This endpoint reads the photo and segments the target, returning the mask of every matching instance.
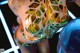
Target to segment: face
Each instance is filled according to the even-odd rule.
[[[9,2],[8,3],[11,9],[17,17],[21,20],[23,27],[25,31],[31,33],[29,34],[33,34],[31,35],[38,38],[36,39],[41,39],[39,40],[46,38],[52,37],[53,34],[57,32],[60,28],[68,23],[68,18],[67,14],[66,1],[64,0],[9,0]]]

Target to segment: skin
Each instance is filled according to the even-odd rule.
[[[22,38],[21,31],[20,33],[21,28],[23,28],[21,23],[20,22],[18,29],[17,29],[15,34],[14,35],[14,39],[18,46],[19,46],[22,53],[30,53],[30,51],[33,51],[31,50],[27,50],[29,49],[24,47],[18,42],[21,41],[19,42],[23,42],[26,43],[24,42],[29,43],[35,43],[30,41],[30,40]],[[40,43],[38,45],[39,48],[41,53],[49,53],[49,49],[48,40],[45,40]],[[36,53],[37,53],[35,48],[33,49],[35,52]],[[15,40],[19,40],[17,41]],[[32,48],[31,46],[30,48]],[[43,49],[44,47],[44,51]],[[40,45],[41,45],[41,46],[40,47]],[[35,47],[36,47],[36,46],[35,45]],[[47,47],[46,48],[46,46],[47,46]]]
[[[30,53],[30,51],[26,48],[22,46],[19,42],[24,43],[28,44],[27,43],[33,44],[31,43],[35,43],[38,41],[36,40],[37,38],[32,36],[30,32],[26,31],[24,28],[25,26],[25,18],[29,15],[25,13],[28,9],[29,10],[28,6],[29,6],[31,2],[28,0],[8,0],[8,4],[10,8],[14,13],[17,17],[17,20],[19,24],[18,29],[17,29],[15,34],[14,35],[14,39],[17,44],[20,48],[22,53]],[[41,53],[49,53],[49,47],[48,40],[45,40],[40,43],[38,45],[39,48]],[[23,33],[25,33],[27,38],[26,39],[22,36],[21,29],[24,29],[24,31]],[[65,8],[63,11],[65,12],[60,13],[60,16],[63,16],[61,15],[66,13],[66,12]],[[27,24],[28,27],[31,22],[30,23],[30,20]],[[65,4],[65,0],[63,3],[64,3],[64,6],[67,6]],[[37,53],[36,50],[36,48],[33,50]],[[30,41],[33,40],[35,41]],[[13,1],[13,2],[12,3],[12,1]],[[17,3],[16,4],[16,2],[17,2]],[[18,40],[18,41],[17,42],[17,40]],[[47,46],[47,47],[46,48],[46,46]],[[43,48],[44,48],[44,49],[43,50]]]
[[[20,24],[15,34],[14,35],[14,39],[18,46],[19,46],[22,53],[30,53],[30,51],[26,48],[25,48],[18,42],[16,42],[17,38],[19,41],[23,41],[21,40],[25,41],[24,38],[22,38],[20,31],[21,27],[22,29],[22,24]],[[49,48],[48,41],[46,40],[44,41],[43,41],[39,44],[38,45],[39,48],[41,53],[48,53],[49,52]],[[31,41],[27,39],[26,42],[30,42]],[[36,53],[37,53],[36,50],[37,49],[33,49]],[[44,52],[43,49],[42,48],[44,48]],[[30,48],[32,48],[31,46]],[[41,45],[41,46],[40,47],[40,45]],[[35,47],[36,47],[36,46],[35,45]],[[46,48],[46,46],[47,46],[47,47]],[[41,51],[41,49],[42,49],[42,50]]]
[[[23,30],[24,26],[24,22],[25,24],[24,20],[26,19],[23,19],[27,17],[27,14],[25,14],[26,10],[28,10],[28,6],[27,8],[28,4],[29,3],[31,3],[27,0],[26,0],[25,4],[17,7],[16,10],[14,10],[13,5],[12,6],[11,1],[17,2],[19,0],[8,0],[8,4],[11,9],[17,17],[17,20],[19,24],[18,29],[17,29],[15,34],[14,35],[14,39],[18,46],[19,46],[22,53],[30,53],[30,51],[26,48],[25,48],[18,42],[21,41],[19,42],[26,43],[35,43],[37,41],[32,42],[31,40],[23,38],[21,31],[22,28]],[[38,45],[39,48],[41,53],[48,53],[49,49],[48,46],[49,48],[48,41],[46,40],[44,41],[43,41],[39,44]],[[24,29],[24,33],[28,35],[27,36],[31,38],[35,39],[37,39],[33,37],[30,33],[25,30]],[[44,50],[45,51],[41,50],[44,46]],[[36,50],[36,49],[33,50],[37,53]],[[26,4],[27,1],[27,6]],[[16,41],[17,39],[18,41]],[[20,3],[20,0],[19,1]],[[24,2],[24,1],[23,0],[23,2]],[[29,21],[29,23],[30,23],[30,22]],[[46,44],[45,45],[45,43],[46,43]],[[40,45],[41,45],[41,46],[40,47]],[[46,48],[46,46],[47,46],[47,47]]]

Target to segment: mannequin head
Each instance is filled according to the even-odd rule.
[[[65,28],[61,31],[58,44],[57,48],[57,52],[60,53],[79,53],[80,51],[80,45],[79,47],[80,43],[80,22],[79,24],[80,20],[80,19],[76,19],[72,20],[66,27],[63,27]]]
[[[66,0],[8,0],[9,2],[8,1],[9,6],[14,13],[17,17],[18,18],[18,22],[22,24],[24,31],[28,32],[29,33],[29,37],[30,36],[36,37],[37,40],[40,40],[46,38],[53,37],[51,36],[55,33],[62,27],[68,23],[67,9],[66,4]]]

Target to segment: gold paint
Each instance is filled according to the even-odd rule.
[[[67,15],[66,15],[61,18],[61,22],[62,22],[68,19]]]
[[[55,19],[54,15],[52,15],[49,20],[49,23],[52,24],[54,23]]]
[[[29,15],[24,19],[26,20],[31,16]]]
[[[34,23],[39,24],[41,20],[41,18],[37,18]]]
[[[66,14],[67,11],[66,7],[63,7],[63,14]]]
[[[49,1],[48,0],[44,0],[45,6],[48,7],[49,5]]]
[[[31,8],[36,8],[40,5],[37,3],[33,3],[28,7]]]
[[[45,8],[42,4],[40,7],[40,10],[44,13],[45,12]]]
[[[35,9],[30,9],[24,13],[28,14],[33,14],[35,11]]]
[[[36,14],[34,13],[31,17],[32,22],[34,22],[34,21],[36,18]]]
[[[59,11],[59,7],[57,6],[52,5],[52,8],[57,11]]]
[[[34,23],[35,24],[31,24],[28,28],[29,31],[33,34],[37,32],[38,30],[39,32],[39,26],[38,25]]]
[[[42,18],[42,24],[44,28],[47,22],[47,17],[43,17],[45,18]]]
[[[39,0],[37,1],[42,2],[44,0]]]
[[[55,21],[58,23],[62,22],[61,21],[60,17],[57,17]]]
[[[36,14],[38,15],[36,16],[41,16],[41,11],[39,10],[37,10]]]
[[[50,6],[49,6],[46,12],[47,17],[50,17],[51,16],[53,11],[52,10]]]

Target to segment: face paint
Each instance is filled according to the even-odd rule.
[[[40,40],[50,38],[52,37],[54,33],[56,33],[60,28],[68,23],[68,19],[69,19],[67,15],[66,1],[64,0],[22,0],[20,1],[16,0],[12,1],[14,0],[9,0],[9,3],[8,3],[13,12],[17,15],[18,15],[21,20],[21,21],[23,25],[24,31],[26,31],[25,34],[26,32],[32,35],[26,35],[28,34],[23,35],[24,37],[27,36],[29,40],[31,40],[35,41],[34,40],[35,36],[37,40]],[[34,37],[33,39],[30,38],[30,36]]]

